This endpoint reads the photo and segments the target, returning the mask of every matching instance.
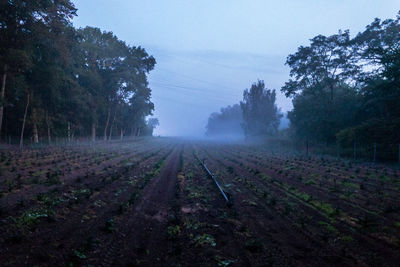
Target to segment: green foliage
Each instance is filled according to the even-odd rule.
[[[215,259],[217,262],[218,266],[222,267],[231,266],[229,265],[233,264],[237,262],[237,260],[231,259],[226,259],[222,257],[217,255],[216,257],[215,255]]]
[[[354,239],[350,236],[346,235],[344,237],[343,235],[340,239],[344,242],[349,243],[353,242]]]
[[[396,159],[398,155],[398,146],[395,144],[400,144],[400,117],[389,120],[381,118],[373,118],[365,121],[356,126],[343,129],[336,134],[338,142],[342,147],[352,148],[355,141],[358,147],[358,153],[359,157],[370,157],[373,152],[373,143],[377,143],[378,157],[379,159],[388,160]],[[349,154],[353,151],[350,149]]]
[[[334,209],[329,203],[325,203],[316,201],[313,201],[312,204],[316,206],[320,211],[327,215],[331,217],[335,217],[333,216],[337,215],[337,210]]]
[[[54,1],[40,0],[38,1],[3,1],[0,5],[0,70],[7,75],[5,99],[0,99],[0,105],[5,105],[5,120],[18,122],[24,117],[27,94],[30,98],[27,114],[26,136],[33,135],[36,128],[39,136],[47,136],[50,143],[52,136],[65,137],[86,137],[90,135],[93,125],[95,130],[102,130],[105,139],[118,133],[137,135],[150,135],[155,125],[155,120],[146,122],[145,117],[151,114],[155,107],[150,99],[152,90],[148,87],[147,74],[155,67],[155,59],[142,48],[131,46],[120,40],[112,32],[103,32],[97,28],[87,27],[83,29],[74,29],[70,20],[76,15],[76,9],[70,0]],[[5,130],[0,129],[0,136],[3,131],[12,136],[20,136],[21,125],[8,123]]]
[[[179,225],[175,225],[173,226],[169,226],[167,230],[168,238],[169,239],[173,240],[174,239],[178,238],[181,232],[180,226]]]
[[[305,193],[299,193],[298,196],[305,201],[308,202],[313,199],[312,198],[310,195],[309,195]]]
[[[243,127],[246,137],[265,135],[272,135],[276,134],[280,121],[281,115],[275,103],[276,99],[276,95],[275,90],[266,89],[264,82],[259,80],[258,82],[253,84],[250,89],[246,89],[243,94],[243,100],[240,104],[243,114]]]
[[[79,259],[86,259],[87,257],[84,253],[76,250],[74,250],[74,256],[78,258]]]
[[[115,227],[115,223],[114,218],[113,220],[112,218],[108,220],[105,224],[104,230],[107,232],[112,233],[110,232],[114,231]]]
[[[339,232],[334,226],[329,223],[321,221],[319,221],[318,224],[323,227],[324,227],[325,230],[334,235],[337,235]]]
[[[21,215],[15,219],[16,226],[21,230],[23,231],[27,230],[40,222],[41,219],[45,218],[49,218],[53,213],[52,211],[45,209],[31,209],[26,211]]]
[[[394,19],[383,20],[376,19],[352,40],[348,31],[329,36],[318,35],[312,39],[310,45],[299,47],[297,52],[288,56],[286,63],[290,68],[291,79],[280,89],[289,97],[293,97],[293,110],[287,115],[291,122],[291,128],[297,138],[308,139],[326,144],[338,142],[344,150],[350,150],[355,142],[361,146],[367,146],[371,147],[373,143],[379,144],[379,151],[382,159],[396,159],[396,145],[400,143],[400,104],[400,39],[400,14]],[[364,153],[371,156],[371,148]]]
[[[343,84],[335,86],[335,90],[332,100],[329,88],[318,88],[314,87],[305,89],[301,94],[295,96],[293,100],[294,109],[288,113],[288,117],[291,121],[291,125],[295,130],[297,137],[314,140],[324,143],[331,143],[335,142],[336,134],[340,130],[353,124],[355,120],[359,98],[354,90]]]
[[[194,237],[194,240],[193,240],[197,247],[198,246],[203,246],[207,245],[213,247],[217,246],[216,245],[216,242],[213,236],[209,234],[201,234],[203,235],[198,235]]]

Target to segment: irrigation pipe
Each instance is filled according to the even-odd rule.
[[[229,205],[231,205],[231,203],[229,195],[226,193],[224,191],[221,187],[216,179],[215,175],[212,174],[212,173],[205,164],[204,161],[202,161],[197,157],[198,160],[201,164],[208,174],[213,180],[217,186],[227,203]]]

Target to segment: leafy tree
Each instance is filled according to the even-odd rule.
[[[28,132],[35,143],[39,142],[41,136],[47,135],[48,142],[52,142],[52,136],[59,136],[71,140],[76,136],[84,137],[91,134],[94,141],[96,137],[96,130],[102,129],[104,140],[111,138],[119,127],[122,136],[126,129],[131,127],[136,129],[135,135],[140,135],[141,130],[148,126],[145,119],[154,109],[154,105],[151,101],[151,90],[148,85],[147,74],[153,69],[156,62],[143,48],[131,46],[120,40],[112,32],[103,32],[99,29],[90,27],[77,30],[72,27],[71,19],[76,15],[76,10],[69,0],[52,1],[48,0],[28,1],[0,1],[0,62],[1,82],[0,107],[0,136],[3,132],[7,136],[20,136],[21,146],[25,137],[23,132]]]
[[[364,98],[364,105],[363,109],[368,117],[377,117],[391,119],[400,117],[400,106],[398,105],[400,98],[400,12],[396,19],[390,19],[383,21],[376,18],[374,22],[367,26],[365,31],[358,34],[354,40],[354,43],[357,48],[356,58],[366,66],[361,74],[360,72],[359,78],[363,83],[363,88],[361,92]]]
[[[92,138],[95,138],[96,125],[103,120],[104,132],[104,140],[106,140],[110,122],[112,110],[115,115],[121,103],[129,103],[132,107],[127,109],[130,111],[129,119],[141,126],[136,128],[142,128],[145,116],[150,115],[154,107],[150,100],[151,92],[148,86],[147,77],[147,73],[153,69],[155,64],[154,58],[148,55],[145,50],[140,47],[131,47],[120,41],[110,32],[102,32],[96,28],[87,27],[79,31],[82,37],[81,42],[81,46],[84,53],[84,68],[80,75],[81,86],[86,87],[89,94],[89,100],[92,112],[91,116],[92,124]],[[120,127],[127,128],[126,124]],[[137,130],[136,135],[141,130]]]
[[[356,119],[357,113],[360,103],[360,98],[355,90],[345,84],[340,84],[334,88],[335,92],[335,97],[332,101],[330,98],[330,91],[326,86],[322,89],[309,90],[305,90],[300,94],[295,96],[293,100],[293,110],[287,113],[291,124],[292,129],[293,127],[298,138],[311,139],[328,144],[336,142],[336,133],[342,129],[353,125]],[[318,94],[312,94],[314,90],[318,90]]]
[[[289,56],[286,63],[291,68],[290,79],[281,90],[288,96],[293,98],[294,109],[288,115],[297,137],[306,138],[312,138],[317,141],[331,143],[337,141],[345,147],[350,147],[355,142],[362,145],[370,145],[375,142],[384,145],[386,151],[393,156],[393,144],[399,143],[400,129],[400,74],[400,14],[394,19],[383,20],[376,19],[354,38],[350,39],[348,31],[327,37],[319,35],[311,40],[311,44],[306,47],[301,46],[295,54]]]
[[[291,125],[295,130],[297,137],[308,139],[312,138],[317,141],[329,143],[335,142],[335,135],[337,131],[351,124],[355,116],[357,104],[357,91],[355,87],[355,76],[361,68],[353,62],[354,49],[348,31],[340,32],[339,33],[328,37],[319,35],[310,40],[311,42],[309,46],[301,46],[296,53],[288,56],[286,63],[291,69],[290,73],[291,79],[280,89],[289,97],[293,97],[293,103],[294,109],[289,114]]]
[[[275,90],[266,89],[263,81],[259,81],[251,86],[250,90],[246,89],[243,95],[243,100],[240,104],[243,114],[243,127],[246,137],[264,135],[272,135],[276,133],[279,126],[281,115],[275,103],[276,99],[276,94]]]
[[[76,10],[73,4],[69,0],[53,1],[44,0],[32,1],[27,1],[19,0],[17,1],[1,1],[0,6],[0,44],[0,62],[2,69],[2,81],[0,105],[0,134],[2,129],[4,104],[7,104],[6,97],[7,78],[11,74],[21,81],[26,79],[35,63],[34,58],[38,53],[45,52],[40,47],[33,45],[35,43],[34,39],[40,28],[51,28],[53,32],[57,29],[69,22],[72,17],[76,14]],[[28,84],[30,83],[25,83],[24,93],[31,94]],[[19,92],[11,92],[11,94],[19,95]],[[53,41],[58,40],[54,38]]]
[[[82,70],[79,76],[81,85],[87,89],[88,93],[88,98],[91,109],[92,138],[96,137],[96,126],[100,120],[106,117],[104,125],[104,139],[106,139],[108,126],[111,113],[111,102],[114,101],[118,90],[118,78],[116,74],[116,69],[122,59],[122,52],[126,45],[110,32],[102,32],[97,28],[87,27],[78,31],[80,37],[80,46],[83,53],[83,60]]]
[[[359,73],[358,79],[361,83],[361,88],[359,91],[361,98],[361,104],[358,110],[357,122],[351,127],[342,129],[337,135],[338,141],[344,146],[349,146],[355,141],[361,145],[367,145],[371,146],[372,143],[378,143],[381,150],[381,155],[384,154],[384,159],[395,159],[398,153],[396,144],[400,143],[400,72],[400,12],[396,19],[388,19],[383,21],[376,19],[362,32],[357,35],[353,41],[356,52],[354,56],[355,60],[363,67],[363,71]]]
[[[152,136],[155,128],[158,126],[159,126],[159,120],[156,118],[149,118],[146,122],[146,127],[144,132],[143,135],[148,136]]]
[[[312,89],[316,93],[326,87],[330,92],[331,101],[334,97],[336,85],[350,78],[357,73],[359,69],[357,65],[352,64],[352,58],[353,52],[350,40],[349,31],[339,32],[339,33],[328,37],[319,35],[311,39],[311,43],[308,47],[300,46],[297,52],[288,56],[286,63],[290,68],[290,74],[291,78],[281,89],[288,97],[293,96],[307,89]]]
[[[243,122],[243,117],[241,108],[239,104],[234,105],[225,107],[221,109],[219,113],[216,112],[211,114],[208,120],[208,123],[206,127],[206,135],[211,137],[214,136],[231,136],[236,135],[243,136],[243,130],[241,126]]]

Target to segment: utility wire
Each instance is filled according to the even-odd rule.
[[[220,88],[225,88],[231,90],[233,90],[232,89],[223,85],[222,85],[212,82],[200,79],[184,74],[169,70],[161,68],[157,68],[157,70],[160,70],[166,72],[172,73],[180,76],[185,77],[194,81],[196,81],[209,84],[211,85],[218,86]]]
[[[203,90],[206,88],[198,88],[185,86],[169,84],[156,82],[152,81],[155,85],[170,89],[174,91],[179,90],[180,92],[184,91],[183,92],[191,93],[190,96],[193,96],[193,93],[199,93],[203,95],[201,96],[208,97],[213,99],[217,99],[223,101],[232,101],[232,99],[230,99],[223,97],[217,96],[214,92],[206,90]]]

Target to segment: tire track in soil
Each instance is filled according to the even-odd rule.
[[[130,213],[125,214],[122,220],[116,228],[118,228],[105,247],[106,250],[101,258],[97,257],[94,261],[94,265],[109,266],[121,266],[134,265],[140,262],[142,266],[162,266],[169,249],[161,244],[165,244],[166,232],[168,222],[168,218],[171,213],[171,204],[175,196],[177,180],[177,176],[181,169],[179,157],[184,144],[177,144],[175,149],[167,158],[158,176],[151,181],[143,190],[142,196],[136,206],[132,209]],[[101,260],[100,263],[95,261]]]

